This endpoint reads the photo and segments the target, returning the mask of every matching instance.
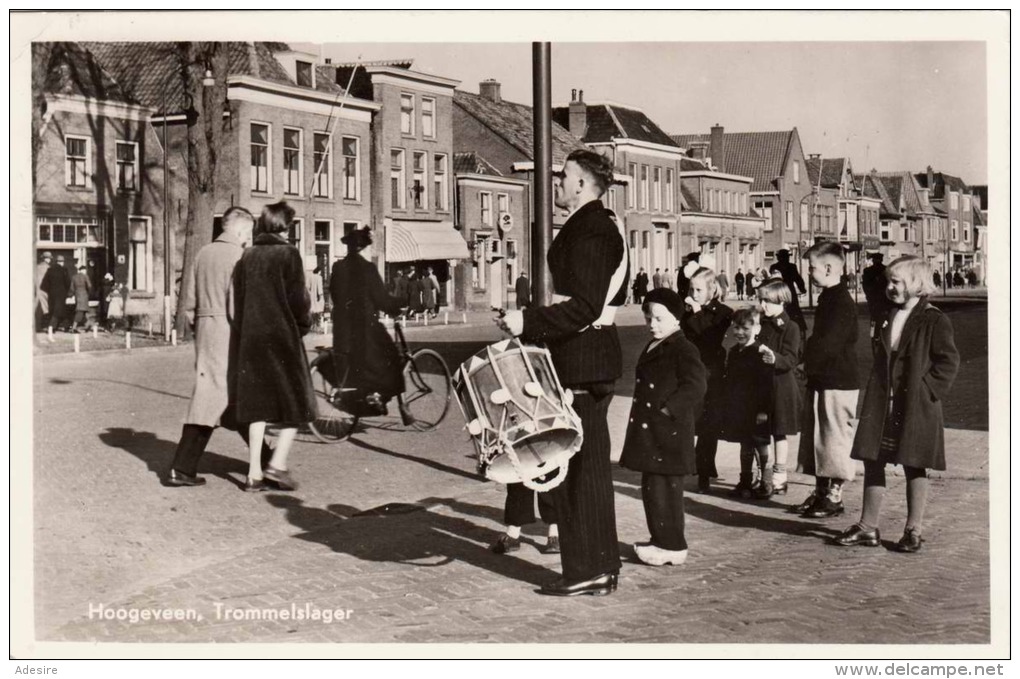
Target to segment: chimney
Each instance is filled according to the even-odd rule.
[[[585,135],[587,124],[587,107],[583,100],[583,90],[572,89],[571,94],[571,100],[569,106],[569,115],[568,128],[571,134],[582,140]]]
[[[813,160],[820,160],[822,154],[818,153],[812,153],[814,154],[809,154],[809,158]]]
[[[690,145],[690,152],[692,158],[703,161],[707,159],[709,145],[709,141],[693,141]]]
[[[710,147],[710,154],[713,164],[718,171],[722,172],[726,172],[726,162],[724,140],[724,128],[717,123],[711,128]]]
[[[326,57],[325,59],[325,63],[326,65],[330,65],[332,64],[332,60],[330,57]]]
[[[928,165],[926,170],[927,176],[927,186],[929,190],[934,190],[934,174],[932,166]]]
[[[496,79],[486,79],[480,83],[479,88],[480,95],[484,98],[493,102],[498,103],[502,102],[500,90],[501,85]]]

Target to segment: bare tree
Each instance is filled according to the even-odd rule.
[[[186,98],[187,139],[188,208],[184,234],[184,245],[182,277],[175,318],[175,327],[179,337],[186,337],[189,330],[183,306],[191,286],[197,253],[202,246],[211,241],[214,211],[216,203],[216,175],[219,151],[223,148],[223,104],[226,100],[226,80],[228,72],[228,44],[217,42],[177,42],[180,72]],[[170,265],[168,256],[165,265]]]

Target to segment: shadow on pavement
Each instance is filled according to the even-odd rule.
[[[160,439],[153,432],[139,431],[132,428],[114,427],[99,434],[100,440],[108,446],[125,450],[146,464],[149,471],[161,479],[167,473],[172,462],[177,446],[176,442]],[[237,480],[230,475],[247,475],[248,465],[246,461],[224,456],[207,450],[200,459],[198,474],[211,474],[237,484]]]
[[[404,453],[400,453],[373,445],[354,437],[352,437],[346,442],[369,451],[386,455],[399,459],[405,460],[417,463],[435,470],[473,480],[481,480],[477,474],[444,464],[433,460]]]
[[[343,553],[364,561],[399,563],[421,567],[442,567],[458,561],[509,579],[522,581],[538,586],[556,577],[557,573],[546,568],[512,556],[492,554],[486,546],[497,538],[500,532],[479,525],[467,519],[435,512],[436,506],[490,518],[499,514],[497,510],[448,498],[428,498],[417,503],[421,510],[388,515],[341,504],[333,504],[324,509],[304,506],[302,499],[289,495],[270,494],[265,498],[273,506],[284,510],[287,521],[304,532],[294,537],[326,546],[338,553]]]
[[[154,393],[184,400],[190,400],[191,395],[183,395],[129,382],[102,378],[78,378],[74,380],[70,380],[57,378],[51,378],[50,383],[56,385],[68,385],[77,382],[99,382],[127,386]]]

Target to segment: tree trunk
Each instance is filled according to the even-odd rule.
[[[188,205],[184,236],[182,278],[176,307],[175,326],[179,338],[186,338],[190,333],[184,308],[184,302],[193,286],[195,261],[199,250],[212,240],[213,217],[216,204],[216,170],[218,154],[223,145],[223,103],[226,99],[226,79],[228,75],[227,45],[223,43],[179,43],[178,53],[181,58],[181,69],[187,106],[187,135]],[[208,69],[216,83],[210,86],[202,84]],[[170,266],[172,258],[168,256],[164,266]]]

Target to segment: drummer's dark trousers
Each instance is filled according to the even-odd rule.
[[[609,393],[596,397],[586,392],[575,393],[573,406],[581,420],[584,437],[582,447],[570,460],[568,473],[564,482],[553,491],[559,527],[563,575],[568,582],[581,581],[612,571],[618,571],[621,565],[616,525],[614,492],[610,456],[610,440],[607,417],[613,391],[609,388]]]
[[[524,526],[535,522],[535,497],[537,493],[539,515],[543,522],[549,525],[557,523],[556,514],[552,497],[549,492],[542,492],[538,493],[528,488],[521,483],[507,484],[507,495],[504,516],[504,523],[509,526]]]

